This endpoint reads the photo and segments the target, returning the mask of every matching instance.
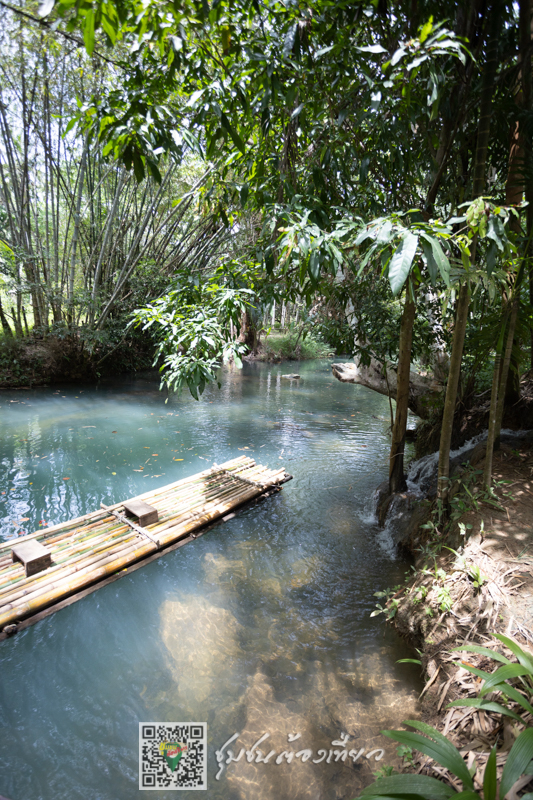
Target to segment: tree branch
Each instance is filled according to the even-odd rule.
[[[57,33],[68,40],[85,49],[85,45],[83,40],[58,28],[53,28],[51,24],[45,20],[37,17],[31,14],[0,0],[0,6],[42,27],[53,33]],[[103,60],[120,68],[124,69],[122,64],[106,56],[95,48],[93,55],[97,56]]]

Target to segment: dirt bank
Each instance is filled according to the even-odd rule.
[[[31,335],[22,339],[0,339],[0,388],[24,388],[63,382],[78,382],[89,381],[112,375],[148,369],[152,366],[154,346],[151,341],[135,332],[122,339],[113,339],[103,336],[101,341],[87,342],[81,331],[69,335],[38,337]]]
[[[509,706],[522,717],[522,724],[495,712],[466,707],[447,708],[451,701],[476,698],[483,681],[463,667],[461,661],[491,674],[500,665],[484,653],[453,654],[451,649],[468,645],[477,645],[496,650],[515,662],[513,654],[493,637],[494,633],[504,634],[531,653],[533,642],[533,450],[529,441],[517,441],[515,446],[503,445],[494,457],[494,498],[481,490],[480,480],[483,463],[483,447],[477,448],[475,469],[465,471],[463,488],[456,494],[455,509],[460,512],[462,503],[470,508],[459,514],[448,530],[441,530],[434,512],[428,527],[420,529],[413,578],[390,597],[387,607],[397,630],[418,648],[427,681],[422,700],[422,718],[449,737],[467,758],[468,764],[478,764],[477,782],[480,786],[484,765],[493,746],[497,745],[501,766],[519,731],[533,724],[533,717],[513,702]],[[415,752],[413,761],[405,765],[407,771],[423,772],[451,780],[452,776],[431,766],[428,758]],[[455,551],[439,547],[439,539]],[[523,792],[521,786],[512,797],[517,798]]]

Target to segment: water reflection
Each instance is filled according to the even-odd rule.
[[[343,732],[358,749],[384,745],[378,731],[413,713],[418,682],[415,668],[394,664],[406,652],[401,642],[369,615],[374,606],[373,592],[399,582],[406,567],[396,556],[387,534],[377,533],[371,512],[371,494],[387,472],[387,402],[361,387],[343,386],[332,378],[327,362],[299,366],[302,382],[282,381],[282,368],[256,364],[224,375],[221,390],[210,389],[199,404],[186,396],[166,401],[153,382],[145,381],[81,390],[6,392],[1,395],[0,496],[3,538],[61,521],[196,472],[244,452],[271,466],[285,464],[295,478],[279,495],[216,528],[203,537],[106,587],[0,645],[2,680],[0,684],[0,793],[14,800],[94,798],[101,800],[127,800],[138,795],[138,722],[151,720],[208,722],[208,800],[298,800],[309,797],[330,800],[352,797],[376,766],[363,758],[351,763],[230,763],[217,782],[215,752],[235,731],[246,748],[268,731],[270,748],[280,753],[296,733],[314,751],[325,748]],[[385,760],[390,764],[396,748],[388,744]]]

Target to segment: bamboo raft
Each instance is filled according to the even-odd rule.
[[[283,468],[272,470],[257,464],[250,457],[242,456],[190,477],[140,495],[135,500],[141,500],[158,510],[158,522],[142,527],[125,516],[124,501],[66,522],[0,544],[0,638],[4,638],[107,583],[200,535],[214,521],[228,516],[233,510],[279,490],[282,484],[291,479]],[[22,542],[36,540],[51,552],[51,566],[28,577],[22,563],[13,561],[12,548]]]

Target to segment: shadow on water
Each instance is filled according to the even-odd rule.
[[[183,548],[102,589],[0,645],[2,680],[0,684],[0,792],[13,800],[93,798],[119,800],[145,796],[138,789],[138,722],[143,721],[202,721],[208,724],[208,798],[215,800],[334,800],[353,797],[379,765],[393,762],[396,749],[378,733],[416,712],[417,669],[394,661],[411,653],[381,621],[370,618],[375,591],[400,582],[407,565],[395,556],[392,542],[375,528],[370,497],[387,470],[387,401],[361,387],[343,386],[332,378],[327,361],[299,365],[301,382],[282,380],[283,368],[257,364],[223,374],[221,389],[209,389],[199,403],[186,396],[166,400],[154,382],[140,381],[91,388],[2,393],[1,496],[3,538],[63,520],[194,473],[242,453],[271,466],[283,464],[295,477],[278,496],[242,513]],[[238,732],[238,738],[228,747],[236,759],[220,771],[214,752]],[[384,746],[385,754],[379,764],[365,754]],[[250,761],[241,753],[263,736]],[[327,755],[343,749],[341,742],[358,758]],[[257,750],[274,753],[266,763],[256,761]],[[277,765],[276,756],[282,752],[299,754]],[[167,797],[167,792],[153,791],[151,797]]]

